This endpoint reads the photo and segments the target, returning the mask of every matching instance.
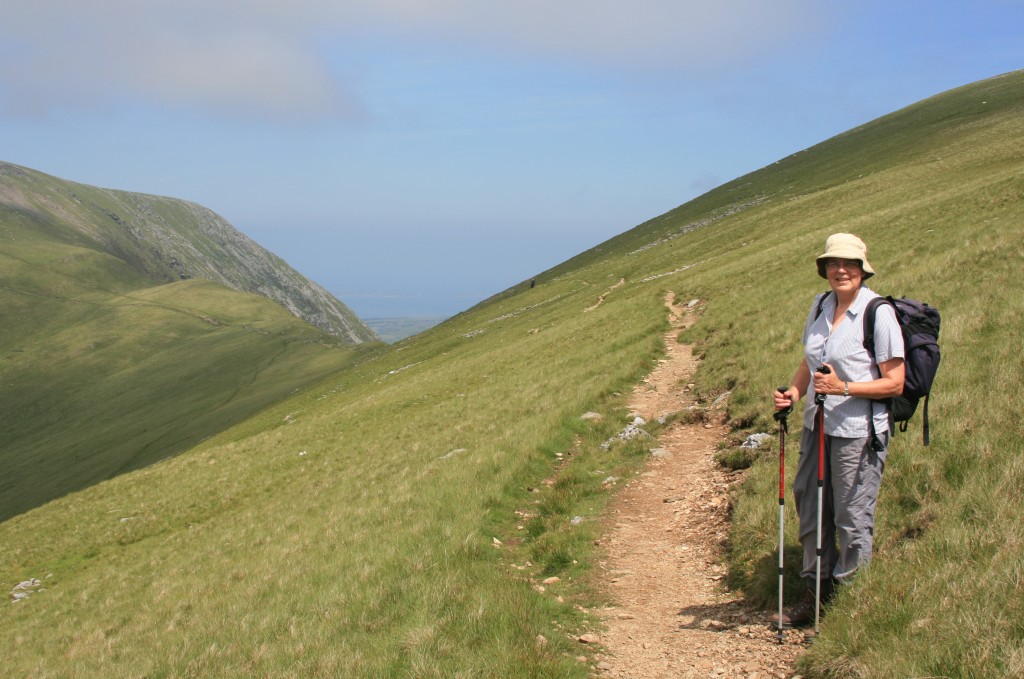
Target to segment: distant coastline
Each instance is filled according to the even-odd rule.
[[[394,343],[424,331],[444,321],[445,317],[379,317],[375,318],[361,318],[363,322],[376,332],[381,339],[389,344]]]

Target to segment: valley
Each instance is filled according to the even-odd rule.
[[[21,476],[14,493],[55,478],[77,479],[103,459],[116,471],[18,509],[0,522],[0,589],[13,593],[0,612],[5,668],[12,676],[559,677],[692,676],[1020,677],[1024,503],[1020,498],[1024,367],[1016,356],[1024,311],[1017,266],[1024,254],[1024,72],[1016,71],[931,97],[728,182],[446,320],[396,343],[352,342],[297,317],[278,302],[204,278],[146,278],[147,254],[122,259],[102,238],[3,190],[0,304],[1,464]],[[872,564],[835,601],[814,644],[776,646],[761,617],[777,604],[778,461],[769,395],[799,361],[801,325],[822,283],[812,263],[827,235],[854,232],[869,244],[877,292],[922,298],[943,311],[943,361],[931,403],[932,445],[922,446],[918,421],[894,439],[883,482]],[[797,583],[795,515],[786,515],[786,582]],[[134,468],[136,454],[174,449]],[[750,451],[742,442],[765,433],[767,445]]]

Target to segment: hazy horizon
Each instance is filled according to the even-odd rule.
[[[934,94],[1024,67],[1024,3],[990,0],[972,3],[881,2],[835,5],[808,0],[700,2],[641,1],[625,6],[567,2],[479,6],[463,0],[354,0],[344,3],[304,0],[281,6],[225,1],[88,5],[42,0],[7,8],[0,30],[0,132],[5,160],[84,184],[170,196],[204,204],[345,302],[361,317],[449,316],[722,184],[833,136]]]

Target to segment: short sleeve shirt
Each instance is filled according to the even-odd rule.
[[[816,297],[805,324],[803,335],[806,362],[812,374],[824,363],[829,363],[834,369],[839,379],[845,382],[863,382],[878,379],[880,375],[878,364],[905,355],[902,333],[893,308],[887,304],[877,308],[874,331],[875,351],[872,357],[864,346],[864,329],[863,314],[869,301],[880,296],[863,285],[842,322],[833,329],[833,319],[836,308],[836,295],[825,292],[821,314],[815,317],[822,294]],[[863,438],[870,435],[868,416],[873,417],[876,433],[888,431],[888,414],[883,402],[850,396],[828,395],[825,401],[825,431],[828,435],[847,438]],[[804,414],[804,427],[813,428],[816,409],[813,378],[809,383]]]

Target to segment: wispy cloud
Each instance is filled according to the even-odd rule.
[[[525,0],[483,3],[476,0],[436,0],[424,3],[413,0],[387,0],[371,3],[381,15],[407,24],[522,51],[609,63],[682,68],[704,68],[747,58],[770,46],[780,44],[818,26],[823,16],[818,3],[802,0],[780,0],[769,3],[758,0],[636,0],[628,3],[611,0]]]
[[[71,4],[57,9],[53,0],[24,5],[0,25],[0,40],[6,44],[0,64],[0,101],[6,114],[41,115],[56,107],[67,108],[94,107],[140,100],[166,106],[211,111],[232,116],[247,112],[258,117],[307,119],[335,115],[358,115],[358,107],[310,44],[310,27],[275,26],[271,16],[239,17],[238,22],[210,10],[147,2],[144,13],[134,6],[110,3],[107,9]]]
[[[122,0],[83,3],[77,0],[35,0],[5,8],[0,28],[0,101],[6,114],[39,115],[58,107],[97,106],[111,100],[137,100],[204,111],[282,119],[301,119],[359,115],[359,106],[348,85],[331,68],[324,55],[324,46],[373,35],[394,42],[415,36],[519,54],[625,67],[700,69],[741,61],[810,31],[820,23],[819,4],[808,0],[636,0],[626,3],[603,0],[519,0],[515,2],[482,2],[475,0],[293,0],[286,3],[263,0],[154,0],[144,3]]]

